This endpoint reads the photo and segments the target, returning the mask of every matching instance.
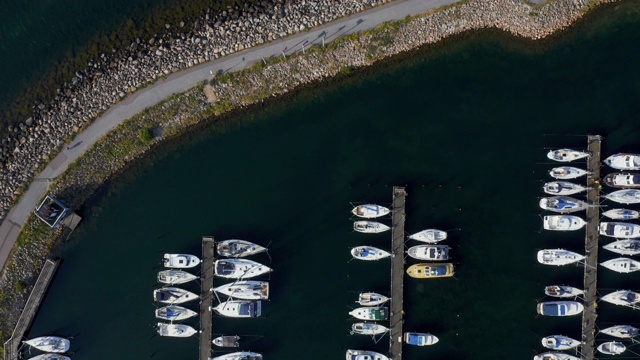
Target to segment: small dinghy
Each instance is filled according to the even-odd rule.
[[[222,302],[212,309],[220,315],[227,317],[242,318],[255,318],[261,316],[261,301],[237,300],[227,300],[226,302]]]
[[[562,285],[553,285],[545,287],[545,294],[549,296],[560,298],[574,298],[584,294],[584,291],[580,289],[574,287]]]
[[[540,208],[551,211],[561,213],[569,213],[578,211],[586,209],[588,206],[586,202],[571,197],[565,196],[555,196],[557,197],[541,198],[539,204]]]
[[[575,184],[570,182],[562,181],[555,181],[551,182],[545,183],[543,187],[543,191],[548,194],[555,195],[570,195],[579,193],[587,190],[587,188],[581,185]]]
[[[32,339],[24,341],[23,343],[43,352],[58,353],[63,353],[68,351],[70,347],[70,340],[61,337],[55,336],[43,336]]]
[[[439,278],[452,277],[454,274],[454,267],[452,263],[421,263],[412,265],[407,268],[406,272],[410,277],[415,278],[421,279],[430,278]]]
[[[620,342],[610,341],[612,342],[607,342],[600,344],[597,348],[597,350],[601,353],[609,355],[615,355],[622,354],[626,349],[625,345]]]
[[[387,356],[373,351],[359,350],[352,350],[350,349],[346,351],[346,360],[390,360]]]
[[[191,268],[196,266],[200,264],[200,259],[194,255],[184,254],[164,254],[164,266],[170,268]]]
[[[169,305],[171,306],[166,306],[155,310],[156,319],[157,318],[170,321],[177,321],[187,319],[197,315],[195,311],[179,306],[173,305]]]
[[[606,268],[619,273],[629,273],[634,272],[640,270],[640,262],[629,258],[617,258],[610,260],[606,261],[600,264],[601,265]]]
[[[557,352],[545,352],[534,356],[534,360],[580,360],[580,358],[568,354]]]
[[[363,323],[353,323],[351,329],[350,334],[353,335],[355,334],[360,335],[371,335],[369,336],[383,334],[389,331],[389,328],[375,323],[369,323],[365,322]]]
[[[603,212],[602,215],[609,218],[617,220],[623,220],[636,219],[640,218],[640,212],[636,211],[637,210],[623,209],[614,209]]]
[[[212,358],[212,360],[262,360],[263,358],[262,354],[248,351],[243,351],[239,352],[231,353]]]
[[[567,250],[561,249],[546,249],[544,250],[540,250],[537,254],[537,259],[539,263],[546,265],[551,265],[560,266],[575,263],[584,259],[585,256]]]
[[[623,204],[635,204],[640,203],[640,190],[636,189],[626,189],[622,190],[619,190],[603,196],[605,198],[612,201]]]
[[[48,353],[47,354],[43,354],[32,357],[26,360],[71,360],[70,357],[65,356],[60,354],[56,354]]]
[[[550,216],[544,216],[543,223],[543,228],[547,230],[558,231],[573,231],[582,229],[586,225],[586,221],[581,218],[577,216],[567,215],[552,215]]]
[[[426,229],[414,234],[407,237],[410,239],[428,243],[436,243],[445,240],[447,237],[447,232],[442,230],[434,229]]]
[[[624,240],[619,240],[603,246],[603,248],[609,251],[623,255],[629,255],[631,256],[640,254],[640,240],[634,239],[626,239]]]
[[[629,189],[634,188],[640,188],[640,174],[636,173],[612,173],[605,176],[603,180],[606,185],[615,188]]]
[[[418,245],[412,247],[408,249],[407,254],[411,257],[415,259],[421,260],[440,261],[444,261],[449,259],[449,246],[445,245]]]
[[[359,294],[359,299],[355,302],[363,306],[375,306],[380,305],[388,301],[389,299],[388,297],[374,292],[365,292]]]
[[[579,168],[566,166],[558,167],[551,169],[549,173],[551,177],[564,180],[578,178],[587,174],[587,171]]]
[[[219,255],[222,256],[235,258],[248,256],[256,254],[267,251],[267,248],[253,243],[248,241],[236,239],[229,240],[225,240],[217,243],[216,248]]]
[[[157,326],[158,327],[157,331],[160,336],[173,337],[189,337],[195,334],[197,331],[193,328],[191,326],[179,324],[174,324],[158,323]]]
[[[640,170],[640,154],[619,153],[610,156],[604,160],[604,163],[613,168],[619,170]]]
[[[183,303],[194,300],[199,298],[199,296],[195,294],[185,290],[175,287],[164,287],[159,289],[154,290],[153,294],[154,298],[154,301],[163,303],[174,304],[178,304]]]
[[[554,350],[567,350],[575,348],[581,344],[581,342],[566,336],[560,335],[553,335],[542,338],[542,345],[546,348]]]
[[[175,284],[179,284],[186,283],[193,280],[197,279],[197,276],[187,272],[181,270],[172,269],[168,270],[164,270],[159,272],[157,278],[158,282],[172,285]]]
[[[216,260],[214,264],[215,275],[220,277],[236,279],[245,278],[250,278],[271,272],[273,269],[254,261],[243,259],[233,259]]]
[[[266,300],[269,296],[269,283],[265,281],[237,281],[237,282],[226,284],[212,289],[216,292],[230,297],[248,300]]]
[[[538,303],[537,308],[538,314],[545,316],[572,316],[580,314],[584,309],[584,305],[576,301],[553,301],[551,302],[544,302]]]
[[[630,223],[618,222],[601,222],[599,227],[599,231],[600,235],[618,238],[636,238],[640,237],[640,225]]]
[[[379,321],[384,321],[388,320],[389,315],[387,307],[361,307],[353,310],[348,313],[353,316],[353,317],[360,320]]]
[[[371,204],[366,204],[364,205],[356,206],[352,211],[353,215],[362,218],[375,218],[379,217],[384,216],[390,213],[390,210],[387,208],[379,205]]]
[[[392,256],[389,252],[373,247],[369,246],[359,246],[351,249],[351,253],[354,258],[359,260],[372,261],[383,259]]]
[[[627,339],[631,339],[636,337],[640,335],[640,329],[634,327],[629,325],[618,325],[610,327],[600,330],[600,333],[619,338]]]
[[[565,149],[552,150],[548,152],[547,157],[552,160],[559,162],[569,162],[585,158],[591,155],[587,152],[579,151],[565,148]]]
[[[378,222],[370,221],[355,221],[353,225],[353,229],[357,232],[366,233],[379,233],[384,232],[390,230],[390,227],[384,224]]]
[[[422,346],[427,346],[436,344],[439,340],[437,337],[431,334],[427,333],[405,332],[404,335],[404,342],[409,345]]]
[[[619,290],[621,291],[616,291],[609,294],[605,295],[600,298],[603,301],[613,304],[621,306],[626,306],[635,308],[635,306],[640,300],[640,293],[628,290]]]
[[[213,344],[219,347],[239,347],[239,344],[240,336],[234,335],[232,336],[219,336],[212,340]]]

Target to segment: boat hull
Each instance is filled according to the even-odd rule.
[[[435,229],[426,229],[414,234],[407,237],[410,239],[427,243],[436,243],[441,241],[446,240],[448,235],[446,231]]]
[[[191,268],[196,266],[200,264],[200,259],[194,255],[186,254],[164,254],[164,266],[170,268]]]
[[[634,239],[626,239],[624,240],[619,240],[603,246],[603,248],[609,251],[623,255],[629,255],[631,256],[640,254],[640,240]]]
[[[269,296],[269,283],[265,281],[240,281],[228,284],[227,284],[214,288],[216,292],[230,297],[247,300],[266,300]]]
[[[240,336],[234,335],[236,336],[221,336],[214,339],[212,341],[213,344],[219,347],[239,347],[239,344]]]
[[[609,156],[603,162],[612,168],[619,170],[640,170],[640,154],[620,153]]]
[[[368,246],[359,246],[351,249],[351,254],[355,259],[367,261],[373,261],[382,259],[392,256],[389,252],[374,247]]]
[[[549,296],[560,298],[574,298],[583,294],[585,294],[583,290],[574,287],[561,285],[553,285],[545,287],[545,294]]]
[[[634,327],[629,325],[618,325],[610,327],[600,330],[601,333],[611,336],[619,338],[628,339],[634,338],[640,335],[640,329]]]
[[[583,201],[571,197],[565,196],[557,196],[553,197],[545,198],[540,199],[539,204],[540,208],[551,211],[563,214],[575,212],[583,210],[587,208],[587,204]]]
[[[601,300],[615,305],[633,307],[635,308],[640,300],[640,294],[629,290],[619,290],[621,291],[616,291],[609,294],[605,295],[600,298]]]
[[[181,284],[189,282],[193,280],[197,279],[197,276],[181,270],[173,269],[168,270],[163,270],[158,273],[158,282],[171,285],[176,284]]]
[[[640,203],[640,190],[636,189],[622,189],[624,190],[619,190],[603,196],[605,198],[612,201],[622,204],[636,204]]]
[[[631,273],[640,270],[640,262],[629,258],[618,258],[610,260],[601,263],[602,266],[610,270],[620,273]]]
[[[225,240],[217,243],[216,248],[217,251],[220,256],[230,257],[234,258],[250,256],[267,251],[267,248],[253,243],[248,241],[236,239],[229,240]]]
[[[381,233],[390,230],[390,227],[384,224],[378,222],[370,221],[355,221],[353,227],[354,231],[362,233]]]
[[[582,229],[586,225],[586,221],[581,218],[577,216],[569,215],[551,215],[543,217],[543,227],[545,230],[558,231],[574,231]]]
[[[640,188],[640,174],[636,173],[612,173],[606,175],[603,180],[606,185],[614,188],[627,189]]]
[[[359,350],[352,350],[350,349],[346,351],[346,360],[390,360],[387,356],[373,351]]]
[[[220,315],[227,317],[242,318],[255,318],[261,316],[261,301],[233,300],[228,300],[225,302],[223,302],[216,306],[213,310]]]
[[[225,259],[223,260],[215,260],[214,267],[215,275],[220,277],[233,279],[237,279],[241,278],[246,279],[256,277],[271,272],[273,269],[254,261],[243,259]]]
[[[559,167],[551,169],[549,173],[551,177],[558,179],[565,180],[578,178],[583,176],[587,174],[588,172],[582,169],[574,167],[565,166],[563,167]]]
[[[547,336],[542,339],[542,345],[546,348],[553,350],[560,350],[558,351],[569,350],[578,347],[581,343],[580,341],[561,335],[553,335],[551,336]]]
[[[374,323],[368,323],[353,323],[351,329],[350,334],[365,335],[370,335],[368,336],[383,334],[389,331],[387,327]]]
[[[580,360],[580,358],[568,354],[557,352],[545,352],[534,356],[534,360]]]
[[[157,318],[170,321],[178,321],[188,319],[198,314],[195,311],[179,306],[170,305],[172,306],[166,306],[155,310],[156,319]]]
[[[576,160],[583,159],[589,156],[589,153],[581,151],[578,151],[570,149],[560,149],[556,150],[552,150],[547,153],[547,158],[554,161],[561,162],[571,162]]]
[[[24,341],[24,343],[34,348],[44,352],[57,353],[63,353],[68,351],[70,347],[70,340],[61,337],[55,336],[44,336]]]
[[[375,306],[380,305],[386,303],[389,299],[388,297],[377,293],[371,292],[360,293],[359,298],[356,302],[363,306]]]
[[[438,343],[439,339],[435,336],[431,334],[427,333],[423,333],[405,332],[403,338],[405,343],[409,345],[422,346],[429,346]]]
[[[620,222],[601,222],[599,227],[599,231],[600,235],[611,237],[628,239],[632,238],[636,238],[640,237],[640,225],[630,223]]]
[[[617,355],[623,353],[626,349],[625,345],[619,342],[615,342],[611,341],[613,342],[607,342],[600,344],[597,348],[597,350],[601,353],[609,355]]]
[[[411,257],[418,260],[435,261],[445,261],[449,259],[449,246],[445,245],[418,245],[412,247],[408,249],[407,254]]]
[[[389,316],[388,307],[361,307],[353,310],[348,313],[356,319],[362,320],[379,321],[384,321],[388,320]]]
[[[358,217],[363,218],[369,219],[381,217],[389,214],[390,210],[387,208],[379,205],[371,204],[365,204],[363,205],[357,206],[352,210],[352,214]]]
[[[562,266],[575,263],[584,259],[584,256],[573,252],[562,249],[547,249],[541,250],[537,253],[537,258],[538,262],[544,265]]]
[[[157,323],[158,330],[158,334],[162,336],[169,337],[189,337],[195,334],[197,331],[193,328],[187,325],[177,324],[173,324]]]
[[[154,301],[163,303],[172,304],[179,304],[195,300],[199,298],[199,296],[195,294],[185,290],[179,288],[171,287],[164,287],[159,289],[154,290],[153,294],[154,298]]]
[[[418,263],[420,264],[415,264],[408,267],[407,272],[408,275],[413,278],[423,279],[440,278],[452,277],[454,274],[454,267],[452,263]]]
[[[549,302],[544,302],[538,303],[537,308],[538,315],[558,317],[572,316],[580,314],[584,310],[584,306],[580,303],[575,301],[553,301]]]
[[[544,184],[543,189],[544,192],[551,195],[561,196],[562,195],[571,195],[580,193],[585,191],[588,189],[585,187],[580,185],[565,181],[555,181],[549,182]]]
[[[262,360],[262,355],[259,353],[252,352],[246,351],[240,351],[242,352],[237,352],[223,355],[216,357],[215,357],[211,360]]]
[[[623,209],[611,209],[613,210],[609,210],[602,213],[603,216],[616,220],[625,220],[636,219],[640,218],[640,212],[636,211],[637,210]]]

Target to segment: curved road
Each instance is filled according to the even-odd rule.
[[[459,0],[398,0],[321,26],[310,30],[226,56],[173,74],[166,79],[138,91],[112,107],[82,132],[76,136],[70,148],[66,148],[37,175],[17,204],[12,207],[4,221],[0,226],[0,268],[4,267],[6,261],[23,225],[40,200],[48,192],[48,180],[55,178],[63,172],[69,164],[75,160],[104,135],[123,121],[132,116],[174,94],[185,91],[219,71],[235,71],[244,69],[260,59],[304,50],[302,46],[308,46],[312,44],[321,45],[323,41],[328,42],[344,35],[373,28],[385,22],[403,19],[408,15],[417,15],[426,11],[454,3]]]

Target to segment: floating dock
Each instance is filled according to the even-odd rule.
[[[595,322],[597,317],[596,306],[597,294],[596,290],[597,284],[597,277],[598,255],[599,232],[598,230],[600,218],[600,185],[601,145],[602,136],[597,135],[588,135],[588,150],[591,155],[588,159],[587,165],[587,169],[589,173],[587,179],[587,185],[589,189],[587,193],[587,202],[589,206],[586,211],[585,259],[584,276],[584,310],[582,316],[582,332],[581,359],[593,360],[595,351]]]
[[[405,208],[406,198],[407,194],[404,187],[397,186],[393,188],[392,227],[392,252],[393,256],[391,262],[391,289],[390,312],[390,337],[389,358],[392,360],[402,360],[402,355],[403,317],[404,313],[403,308],[403,290],[404,270]]]
[[[202,255],[201,272],[200,317],[200,360],[208,360],[211,358],[212,344],[212,323],[213,319],[212,312],[213,301],[214,295],[212,289],[214,285],[215,242],[213,236],[203,236],[202,241]]]
[[[53,260],[47,259],[40,273],[32,291],[20,316],[10,339],[5,342],[4,347],[4,360],[18,360],[20,346],[26,332],[30,327],[35,316],[58,266],[59,260]]]

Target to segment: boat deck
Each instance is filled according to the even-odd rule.
[[[402,356],[403,314],[403,294],[404,266],[405,212],[406,193],[405,188],[396,186],[393,190],[392,229],[392,254],[394,254],[391,263],[391,289],[390,312],[390,339],[389,358],[392,360],[401,360]]]
[[[598,229],[600,214],[600,189],[594,181],[600,181],[601,149],[601,136],[597,135],[588,135],[588,150],[591,154],[586,165],[589,172],[587,179],[587,185],[589,189],[587,193],[587,204],[592,205],[586,209],[586,219],[585,253],[586,257],[584,271],[584,310],[582,316],[582,332],[581,359],[593,360],[595,352],[595,322],[597,317],[596,306],[597,295],[596,291],[597,283],[598,249],[599,236]]]
[[[214,296],[211,290],[214,286],[214,273],[215,251],[215,242],[213,236],[203,236],[202,241],[202,254],[201,277],[200,281],[201,285],[200,318],[200,360],[208,360],[211,358],[212,344],[212,320],[213,322],[212,312],[213,300]]]

